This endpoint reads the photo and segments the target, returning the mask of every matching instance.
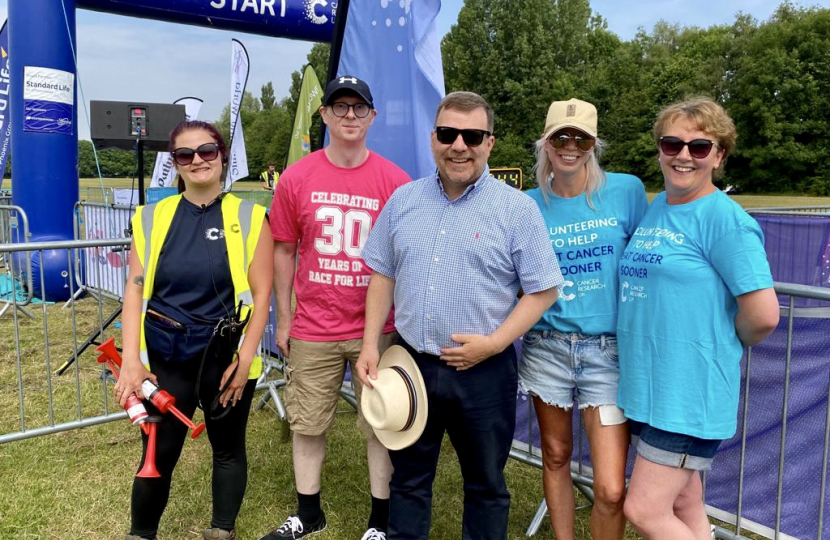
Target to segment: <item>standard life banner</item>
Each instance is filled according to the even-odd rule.
[[[24,88],[23,92],[24,106],[24,113],[23,130],[28,132],[73,134],[72,125],[74,102],[74,74],[62,70],[31,66],[24,66]]]
[[[10,149],[11,124],[9,117],[9,111],[10,95],[9,97],[10,83],[9,74],[10,72],[8,38],[8,21],[5,21],[0,31],[0,187],[2,187],[3,178]]]
[[[157,155],[150,187],[168,187],[173,185],[173,181],[176,176],[176,172],[171,154],[167,152],[158,152]],[[185,115],[187,122],[197,118],[203,101],[201,99],[193,97],[183,97],[173,103],[185,106]]]

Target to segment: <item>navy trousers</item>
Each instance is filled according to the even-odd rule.
[[[435,356],[417,352],[409,345],[401,341],[416,361],[425,382],[429,404],[428,420],[423,434],[415,444],[403,450],[389,452],[394,469],[390,485],[390,508],[388,540],[424,540],[428,538],[431,520],[432,487],[444,432],[448,434],[458,457],[464,484],[464,507],[461,539],[466,540],[506,540],[510,497],[503,475],[514,433],[517,386],[516,354],[512,345],[502,352],[465,371],[458,371]]]

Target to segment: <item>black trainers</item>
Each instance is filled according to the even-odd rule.
[[[298,539],[315,534],[324,530],[327,525],[324,513],[321,511],[318,519],[312,523],[303,523],[297,515],[292,515],[287,518],[285,522],[276,529],[261,538],[260,540]]]

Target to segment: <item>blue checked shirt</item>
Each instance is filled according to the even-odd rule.
[[[514,308],[519,287],[527,294],[562,286],[563,280],[544,221],[537,205],[529,196],[492,178],[487,167],[481,177],[453,202],[448,199],[436,174],[405,185],[397,189],[387,203],[371,231],[362,253],[365,263],[375,271],[395,280],[394,299],[396,328],[404,340],[420,352],[439,355],[441,347],[456,347],[460,345],[449,338],[452,333],[489,335],[501,325]]]

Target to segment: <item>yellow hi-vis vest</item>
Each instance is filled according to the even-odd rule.
[[[244,201],[228,193],[222,198],[221,206],[229,264],[237,304],[242,301],[241,319],[245,319],[249,313],[253,316],[254,304],[248,280],[248,274],[265,216],[265,208],[250,201]],[[183,196],[178,195],[165,198],[154,204],[143,206],[138,206],[132,219],[133,237],[138,257],[144,268],[144,283],[142,308],[140,322],[140,358],[145,366],[149,366],[144,327],[147,308],[153,292],[155,275],[160,252],[166,238],[176,210]],[[259,344],[249,372],[249,379],[255,379],[260,376],[262,369],[261,350]],[[243,330],[239,346],[244,342],[246,329]]]

